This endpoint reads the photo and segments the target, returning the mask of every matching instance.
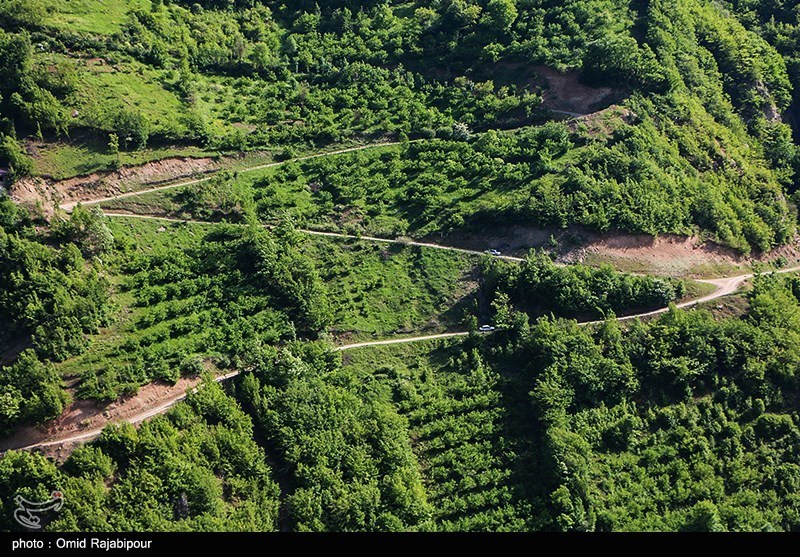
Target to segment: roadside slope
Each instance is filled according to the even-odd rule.
[[[115,413],[115,417],[105,418],[105,413],[101,410],[97,411],[93,417],[101,416],[100,423],[82,431],[77,423],[49,433],[36,428],[28,428],[24,435],[15,435],[0,444],[0,450],[4,451],[14,449],[19,450],[48,449],[55,448],[53,454],[61,456],[59,446],[67,449],[69,445],[89,440],[99,435],[104,427],[110,423],[127,422],[135,424],[166,411],[186,397],[187,393],[199,387],[200,379],[188,380],[183,391],[176,392],[176,386],[156,386],[152,384],[146,387],[160,387],[163,391],[162,396],[156,396],[151,405],[131,411],[129,408]],[[676,307],[684,308],[711,301],[734,293],[754,274],[746,274],[737,276],[719,279],[709,279],[701,281],[716,286],[714,293],[676,305]],[[375,346],[409,343],[460,337],[469,335],[468,330],[445,333],[362,342],[335,347],[336,352]],[[618,318],[622,320],[629,320],[653,316],[667,312],[669,307]],[[218,383],[240,375],[239,370],[215,378]],[[774,271],[779,274],[800,271],[800,266]],[[600,323],[600,321],[584,321],[578,325],[590,325]],[[35,433],[38,431],[39,439],[34,441]],[[126,403],[121,403],[118,408],[124,408]]]
[[[102,197],[91,197],[79,199],[75,199],[59,204],[59,208],[70,212],[77,204],[88,205],[94,205],[108,201],[127,198],[154,192],[207,182],[213,178],[215,171],[201,178],[169,183],[154,187],[128,192],[109,195]],[[363,145],[331,151],[317,153],[276,162],[246,167],[236,170],[241,174],[282,166],[294,162],[299,162],[327,156],[333,156],[353,152],[401,144],[397,142],[383,142]]]

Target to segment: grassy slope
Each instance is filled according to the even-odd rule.
[[[332,330],[337,336],[341,334],[349,341],[370,338],[381,338],[396,332],[421,334],[439,332],[459,322],[465,310],[470,308],[471,293],[477,285],[476,258],[462,254],[413,246],[385,245],[363,242],[344,242],[312,237],[308,245],[329,288],[329,299],[334,303],[335,321]]]
[[[75,31],[93,33],[104,35],[112,34],[120,30],[121,26],[126,20],[127,15],[133,8],[149,9],[151,5],[150,0],[47,0],[46,4],[49,14],[44,23],[48,25],[70,28]]]
[[[432,231],[434,226],[416,222],[417,216],[403,201],[408,195],[407,183],[398,189],[384,188],[379,180],[371,181],[362,176],[358,185],[367,189],[366,199],[351,207],[326,205],[323,195],[316,191],[314,170],[318,161],[313,159],[241,175],[236,179],[240,184],[252,187],[259,204],[259,211],[264,221],[272,221],[287,214],[302,223],[324,230],[341,230],[356,228],[368,234],[393,236],[410,229],[413,236],[422,236]],[[468,213],[477,213],[499,207],[512,206],[520,200],[521,192],[504,190],[485,190],[477,179],[470,187],[447,190],[439,201],[441,205]],[[136,198],[131,198],[103,203],[104,208],[150,214],[167,214],[180,217],[189,217],[176,200],[179,190],[170,190]],[[378,162],[382,156],[402,151],[402,145],[394,145],[339,155],[332,159],[350,165],[362,160],[365,165],[372,164],[379,170],[383,170]],[[572,164],[581,151],[578,147],[553,162],[557,168],[564,168]]]
[[[134,306],[135,301],[133,292],[121,290],[126,278],[120,268],[121,261],[111,262],[109,275],[114,286],[113,302],[118,309],[116,313],[117,321],[110,327],[91,337],[89,350],[83,354],[73,357],[58,365],[63,376],[69,378],[78,376],[88,368],[100,370],[110,367],[118,367],[129,360],[122,344],[129,340],[141,338],[152,332],[157,327],[151,327],[136,332],[135,323],[147,313],[153,311],[158,311],[157,306],[144,308]],[[172,245],[180,245],[186,248],[197,246],[202,236],[202,228],[193,229],[189,227],[171,227],[169,232],[159,233],[162,224],[151,222],[125,222],[111,220],[109,226],[116,238],[123,238],[145,247],[140,249],[147,251],[159,250]]]
[[[388,337],[399,330],[436,332],[452,326],[462,317],[459,307],[467,304],[471,287],[462,280],[474,273],[475,258],[458,254],[414,247],[387,247],[357,242],[353,243],[314,237],[305,246],[318,261],[318,267],[329,289],[329,298],[334,307],[335,321],[330,330],[336,335],[351,340]],[[167,311],[171,302],[163,302],[146,307],[135,307],[133,293],[117,290],[113,299],[119,309],[117,322],[111,327],[92,337],[89,351],[58,365],[64,377],[76,377],[88,368],[97,369],[118,368],[128,361],[126,342],[151,337],[173,324],[178,323],[183,317],[157,319],[151,326],[137,329],[136,322],[150,314],[158,315]],[[197,248],[203,237],[214,225],[193,224],[183,225],[133,219],[113,219],[108,222],[115,237],[133,241],[141,252],[157,252],[165,248],[179,246],[184,249]],[[179,345],[189,352],[208,356],[202,352],[204,331],[193,331],[171,339],[170,343]],[[110,261],[109,270],[113,283],[119,287],[125,280],[120,261]]]
[[[686,289],[686,293],[684,297],[681,301],[684,301],[696,298],[710,294],[715,291],[716,287],[707,283],[703,283],[692,280],[685,280]]]
[[[99,170],[113,170],[114,157],[107,151],[107,145],[95,139],[80,136],[73,139],[67,139],[35,145],[39,155],[34,159],[34,174],[59,180],[81,175],[86,175]],[[137,166],[152,161],[173,157],[196,157],[213,156],[216,152],[190,147],[174,147],[156,148],[120,153],[119,162],[124,166]]]
[[[106,128],[105,115],[121,108],[133,109],[145,116],[151,125],[151,133],[173,135],[175,131],[185,132],[186,105],[169,86],[175,81],[174,72],[153,68],[128,58],[113,60],[75,58],[63,55],[36,51],[37,59],[47,64],[62,64],[74,70],[79,89],[67,104],[70,110],[77,110],[76,122],[88,126]],[[133,9],[150,10],[151,0],[45,0],[48,16],[44,21],[45,25],[67,30],[105,36],[119,32]],[[61,138],[39,147],[34,162],[34,173],[60,179],[73,177],[111,168],[113,158],[108,152],[107,144],[96,137],[73,133],[73,137]],[[206,116],[211,130],[225,131],[226,126],[213,111],[225,109],[219,104],[235,98],[236,91],[214,82],[214,78],[208,77],[203,83],[197,111]],[[120,152],[120,162],[124,165],[135,165],[172,156],[199,156],[211,153],[197,146],[175,145],[164,145],[140,151]]]
[[[109,128],[108,115],[123,108],[134,110],[148,118],[151,134],[159,145],[137,152],[121,152],[120,158],[122,165],[133,165],[170,156],[195,156],[209,152],[197,146],[171,145],[171,137],[186,135],[185,120],[190,112],[203,119],[209,132],[217,136],[251,130],[263,124],[264,82],[255,78],[239,78],[197,73],[193,75],[195,91],[192,103],[188,103],[177,94],[176,87],[181,77],[175,70],[153,68],[117,51],[111,60],[80,57],[35,50],[35,60],[45,66],[62,65],[73,70],[77,81],[77,91],[66,100],[65,104],[70,111],[77,111],[74,123],[102,130]],[[103,36],[117,34],[133,9],[150,10],[151,0],[44,0],[48,15],[43,24],[54,28]],[[111,168],[112,159],[105,139],[78,134],[72,137],[50,138],[34,158],[34,174],[62,179]]]
[[[134,109],[147,118],[154,132],[177,128],[181,130],[180,119],[184,109],[182,102],[175,93],[165,88],[166,71],[153,69],[141,63],[130,61],[113,64],[78,60],[76,64],[80,84],[79,101],[87,115],[93,115],[125,108]]]
[[[271,222],[289,215],[299,222],[306,223],[319,211],[319,200],[314,196],[304,180],[299,179],[303,171],[303,161],[296,162],[288,161],[278,166],[256,169],[254,167],[277,162],[274,155],[266,152],[239,153],[235,158],[226,159],[225,169],[233,172],[237,186],[253,189],[262,200],[261,205],[266,208],[264,220]],[[193,215],[184,209],[178,199],[182,188],[176,188],[143,194],[139,196],[103,202],[100,206],[104,209],[126,211],[137,214],[164,215],[182,218],[189,218]],[[323,150],[310,150],[296,153],[297,157],[310,156],[370,144],[346,142],[339,145],[331,146]],[[379,156],[384,153],[389,153],[401,148],[399,144],[370,147],[362,151]],[[315,229],[334,231],[340,228],[333,219],[314,220]],[[315,158],[336,159],[353,155],[348,153],[327,155]],[[281,181],[276,185],[276,175],[295,177],[290,181]],[[131,184],[130,191],[140,190],[141,185]]]

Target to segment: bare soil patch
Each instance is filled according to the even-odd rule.
[[[541,65],[535,65],[519,62],[502,61],[497,63],[492,67],[494,72],[507,73],[512,75],[512,81],[523,84],[527,89],[541,93],[543,101],[543,107],[555,111],[567,113],[574,116],[588,114],[601,110],[621,101],[626,95],[626,91],[620,88],[604,87],[595,87],[581,82],[581,72],[577,70],[560,71],[552,67]],[[487,73],[486,78],[490,77],[491,73]]]
[[[641,234],[606,233],[601,234],[575,227],[564,230],[518,226],[509,226],[486,231],[442,237],[435,235],[424,240],[475,250],[498,249],[505,255],[522,257],[532,248],[544,249],[552,253],[560,263],[582,263],[593,265],[608,263],[622,271],[691,278],[719,277],[747,271],[754,262],[767,263],[780,256],[785,257],[788,266],[796,265],[800,260],[800,238],[767,254],[755,257],[743,256],[734,250],[694,236],[662,234],[655,237]]]
[[[136,189],[144,185],[155,185],[193,176],[201,175],[218,170],[223,163],[210,158],[185,158],[169,158],[150,162],[134,167],[125,167],[109,172],[96,172],[89,175],[62,180],[54,180],[41,177],[31,177],[20,180],[11,187],[10,194],[15,201],[25,205],[33,206],[40,202],[46,214],[52,214],[57,206],[68,202],[87,201],[101,197],[108,197]]]
[[[85,439],[62,444],[56,442],[69,439],[77,435],[88,434],[101,429],[110,423],[136,422],[147,417],[149,412],[179,399],[190,389],[198,385],[202,380],[198,377],[182,377],[173,385],[162,382],[150,383],[140,388],[137,394],[112,403],[104,404],[89,400],[75,400],[65,410],[59,418],[40,426],[29,426],[18,429],[13,435],[0,441],[0,451],[20,448],[40,443],[54,443],[38,449],[57,459],[62,459],[69,455],[75,447],[83,443]]]
[[[587,114],[606,108],[612,104],[621,100],[624,96],[624,92],[620,89],[616,89],[608,87],[593,87],[580,82],[580,72],[573,70],[562,72],[546,66],[534,66],[533,70],[546,81],[547,86],[542,92],[544,107],[554,110]]]
[[[616,130],[623,124],[631,124],[637,119],[637,115],[629,109],[615,104],[613,104],[607,108],[595,112],[570,119],[566,124],[569,130],[576,133],[580,129],[584,130],[588,135],[595,137],[611,137],[612,133]]]

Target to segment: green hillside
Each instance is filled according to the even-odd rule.
[[[0,531],[23,532],[16,508],[61,492],[64,507],[41,514],[45,532],[217,532],[800,531],[800,252],[797,241],[800,170],[800,8],[790,0],[331,0],[0,0],[0,452]]]
[[[436,183],[420,183],[435,212],[440,205],[455,213],[444,224],[402,215],[410,229],[447,230],[512,221],[539,226],[587,225],[593,228],[649,233],[706,231],[715,240],[742,250],[765,250],[790,240],[796,219],[787,199],[794,191],[795,146],[781,117],[792,101],[791,13],[778,14],[785,25],[769,24],[771,12],[747,4],[734,13],[704,1],[632,3],[615,0],[580,2],[447,0],[428,3],[325,3],[324,8],[279,2],[112,2],[7,1],[0,10],[6,79],[1,90],[4,140],[0,158],[18,177],[34,170],[62,176],[132,161],[125,151],[155,149],[153,156],[211,150],[267,149],[279,153],[339,142],[432,137],[467,143],[475,132],[536,124],[561,115],[547,110],[563,108],[587,115],[614,102],[624,107],[624,118],[599,124],[594,116],[570,125],[523,133],[517,145],[491,139],[462,146],[434,143],[402,155],[413,179],[454,181],[439,192]],[[392,178],[392,170],[371,163],[363,186],[389,202],[411,196],[403,183],[371,184],[375,173]],[[584,88],[611,92],[592,101],[570,97],[571,72],[577,72]],[[440,168],[439,151],[458,153],[456,164],[479,157],[475,168]],[[80,149],[90,165],[75,165],[57,149]],[[331,182],[346,168],[311,171]],[[507,166],[512,152],[521,151],[525,167]],[[358,204],[359,199],[342,199],[344,205]],[[413,211],[413,204],[391,211]]]

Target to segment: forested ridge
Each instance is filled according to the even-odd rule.
[[[339,355],[320,343],[297,343],[278,350],[267,346],[253,354],[253,370],[238,380],[228,395],[211,383],[170,413],[137,430],[130,426],[110,428],[96,441],[75,452],[60,469],[38,455],[11,452],[0,461],[0,487],[4,502],[13,492],[44,496],[53,484],[73,495],[51,528],[82,529],[218,529],[220,517],[230,517],[225,529],[274,529],[277,492],[271,477],[279,477],[285,493],[283,527],[301,530],[764,530],[797,528],[798,420],[796,410],[797,317],[800,313],[797,279],[770,276],[757,279],[745,317],[716,320],[708,312],[673,310],[650,324],[636,323],[625,329],[612,319],[590,330],[550,317],[531,323],[514,309],[508,329],[491,336],[475,336],[451,346],[430,346],[414,353],[359,358],[344,367]],[[259,447],[249,438],[257,427]]]
[[[62,452],[10,450],[0,455],[0,530],[17,530],[15,497],[45,501],[55,489],[65,494],[63,510],[46,516],[46,531],[800,531],[800,417],[797,410],[800,361],[800,278],[795,274],[799,155],[800,10],[794,3],[759,0],[575,0],[287,1],[275,0],[7,0],[0,4],[0,164],[9,195],[0,189],[0,443],[65,427],[84,432],[92,420],[70,425],[64,415],[102,415],[168,390],[183,381],[198,388],[163,414],[139,424],[108,425],[97,438]],[[674,276],[633,275],[623,263],[554,259],[579,230],[610,239],[671,234],[691,239],[710,267]],[[162,159],[187,163],[194,156],[215,163],[216,174],[136,196],[136,181],[115,183],[105,172]],[[451,247],[513,228],[551,238],[546,247],[512,254]],[[742,289],[694,310],[674,307],[713,286],[691,280],[725,273]],[[81,197],[107,202],[63,211],[58,203]],[[57,181],[93,173],[91,180]]]
[[[36,225],[42,222],[4,197],[0,201],[0,317],[4,325],[0,332],[2,392],[0,411],[0,431],[7,434],[12,425],[20,423],[37,423],[59,416],[69,398],[61,385],[61,378],[50,362],[64,360],[87,349],[86,333],[91,333],[109,322],[112,310],[108,300],[109,284],[107,278],[92,260],[110,247],[111,234],[97,215],[81,209],[51,228],[48,235],[37,232]]]
[[[404,200],[395,211],[420,213],[402,217],[397,229],[450,231],[511,221],[538,226],[585,225],[601,231],[707,233],[710,238],[743,251],[766,250],[790,240],[796,219],[789,199],[794,192],[797,150],[783,115],[791,120],[792,86],[789,76],[797,63],[791,41],[793,12],[742,2],[728,8],[706,1],[632,3],[616,0],[585,2],[443,0],[429,3],[327,3],[323,6],[276,2],[136,2],[112,20],[108,14],[92,16],[90,0],[72,6],[59,0],[7,1],[0,10],[5,71],[0,106],[4,124],[0,161],[17,177],[40,167],[68,174],[93,165],[115,167],[124,155],[153,146],[153,157],[192,146],[210,150],[270,149],[277,157],[324,144],[385,138],[434,138],[467,142],[464,146],[426,141],[402,156],[406,172],[424,193],[415,195],[391,179],[370,195],[370,209]],[[550,114],[541,99],[560,95],[542,76],[541,67],[574,72],[589,86],[610,86],[626,117],[595,127],[596,116],[569,126],[534,128],[517,140],[470,142],[477,132],[543,123]],[[353,170],[311,166],[310,172],[337,206],[359,209],[364,199],[336,192],[336,176]],[[462,163],[472,157],[480,168],[441,168],[442,162]],[[480,203],[462,201],[488,189],[503,196],[480,196]],[[524,166],[507,158],[508,151],[523,153]],[[392,169],[371,163],[371,171],[392,176]],[[444,205],[446,222],[429,222]],[[70,27],[59,25],[59,13],[76,22]],[[602,104],[582,107],[588,114],[609,106]],[[460,154],[437,162],[437,152]],[[365,191],[377,185],[355,185]]]

